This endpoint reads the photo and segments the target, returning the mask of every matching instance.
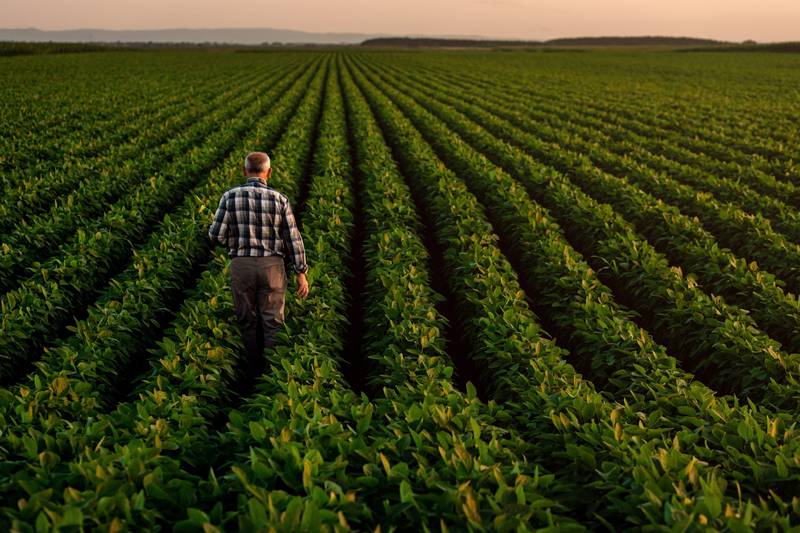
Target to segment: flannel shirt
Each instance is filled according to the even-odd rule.
[[[308,269],[302,237],[298,229],[287,197],[268,186],[260,178],[249,178],[246,183],[235,187],[225,192],[222,196],[209,232],[211,239],[228,247],[230,257],[263,256],[282,256],[289,258],[295,273],[304,273]]]

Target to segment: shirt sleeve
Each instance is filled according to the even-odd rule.
[[[221,244],[226,245],[227,241],[228,226],[230,217],[227,208],[227,195],[223,195],[215,214],[214,220],[210,227],[208,234],[210,239]]]
[[[281,233],[286,247],[288,257],[291,261],[295,273],[305,273],[308,269],[302,237],[297,226],[291,207],[288,200],[285,205],[282,221]]]

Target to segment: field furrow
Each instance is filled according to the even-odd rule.
[[[241,414],[232,414],[228,444],[239,448],[244,466],[233,469],[237,483],[227,491],[239,492],[239,527],[247,528],[262,522],[285,528],[317,527],[320,522],[363,528],[417,525],[425,527],[463,523],[480,524],[493,517],[498,527],[512,528],[519,524],[558,524],[568,528],[572,522],[544,509],[561,509],[541,494],[559,486],[547,475],[534,482],[534,469],[515,454],[528,447],[510,435],[503,439],[516,445],[498,448],[496,438],[507,433],[493,426],[474,399],[454,391],[450,382],[451,370],[441,357],[443,342],[437,331],[442,325],[426,287],[425,252],[412,226],[388,225],[410,215],[411,199],[398,177],[364,106],[358,102],[347,76],[343,74],[351,124],[359,144],[356,158],[363,174],[365,196],[380,200],[364,205],[366,219],[376,230],[364,244],[367,279],[380,276],[382,283],[365,296],[366,320],[387,336],[368,334],[366,349],[381,348],[371,356],[375,369],[401,379],[396,388],[387,382],[382,396],[370,402],[366,396],[356,397],[345,383],[330,352],[335,345],[318,338],[322,326],[344,328],[338,317],[314,321],[319,327],[295,335],[292,363],[277,353],[269,355],[274,374],[265,375],[258,394]],[[521,495],[539,504],[528,509],[515,505]],[[459,437],[455,432],[470,420],[474,432]],[[329,224],[324,208],[313,222]],[[396,321],[378,312],[389,305]],[[397,237],[405,239],[400,249],[390,246]],[[397,201],[408,207],[394,215]],[[314,229],[311,220],[305,219],[306,232]],[[420,284],[397,283],[412,278]],[[277,508],[264,506],[265,501],[275,502]],[[492,465],[492,473],[477,466]],[[418,338],[423,330],[428,342]],[[266,428],[265,435],[254,428]]]
[[[573,420],[567,415],[569,419],[562,419],[563,427],[551,417],[549,420],[555,424],[555,428],[562,430],[574,431],[587,431],[589,426],[594,431],[602,431],[602,426],[597,426],[598,422],[591,423],[581,418],[588,412],[598,414],[597,409],[601,411],[606,408],[616,411],[622,409],[634,409],[634,411],[641,409],[646,413],[652,410],[654,416],[646,417],[648,424],[654,424],[656,427],[646,429],[640,426],[642,432],[636,431],[637,439],[642,439],[647,433],[647,431],[653,431],[652,435],[657,441],[662,438],[669,441],[671,437],[668,428],[672,428],[675,432],[674,437],[680,439],[689,437],[690,441],[695,440],[686,433],[684,423],[678,422],[680,412],[685,416],[689,414],[696,419],[699,417],[705,417],[710,425],[703,429],[711,429],[711,432],[707,434],[703,431],[704,435],[703,440],[704,444],[703,448],[694,448],[692,453],[695,453],[705,461],[722,461],[731,465],[724,471],[731,471],[735,477],[736,475],[735,465],[744,460],[742,454],[747,452],[738,451],[731,447],[730,442],[730,438],[737,433],[740,422],[735,422],[739,416],[744,416],[740,421],[747,424],[746,420],[752,420],[754,416],[767,421],[774,417],[781,418],[787,423],[791,424],[790,422],[792,415],[788,414],[784,415],[776,415],[769,412],[757,414],[751,413],[744,414],[736,403],[726,407],[726,402],[722,399],[710,399],[714,396],[706,389],[704,393],[702,388],[692,387],[682,381],[675,382],[673,386],[677,386],[678,390],[670,391],[672,395],[673,401],[677,402],[678,397],[684,396],[685,402],[688,398],[690,403],[695,403],[694,407],[684,408],[679,406],[676,413],[671,416],[660,417],[667,405],[661,405],[660,400],[664,398],[659,395],[657,389],[653,390],[653,403],[644,398],[645,404],[639,403],[643,401],[640,397],[636,402],[636,397],[631,398],[623,404],[616,404],[615,408],[607,404],[605,399],[598,395],[592,404],[594,408],[590,411],[581,411],[581,415],[573,413],[577,418]],[[766,458],[776,451],[771,445],[758,450],[753,450],[755,454],[753,458],[746,460],[760,462],[765,466],[771,464],[772,460]],[[521,361],[510,366],[509,370],[512,374],[508,377],[502,377],[500,383],[504,383],[507,379],[518,382],[525,379],[525,376],[516,376],[516,372],[524,371],[526,367]],[[560,364],[563,369],[565,364],[562,362],[547,370],[541,370],[548,379],[567,379],[571,384],[578,378],[574,373],[568,372],[563,378],[559,378],[558,373],[554,376],[551,375]],[[784,442],[786,445],[780,453],[782,457],[790,457],[795,453],[793,439],[790,437]],[[526,394],[541,387],[540,383],[536,385],[531,384],[527,386],[529,392],[523,395],[524,387],[514,389],[511,394],[512,398],[522,397],[527,398]],[[513,360],[507,361],[509,350],[503,350],[504,358],[491,358],[486,362],[492,365],[499,365],[501,370],[503,364],[511,364]],[[576,461],[580,461],[579,457],[581,453],[582,448],[573,444],[567,444],[567,450]],[[531,349],[530,354],[537,354],[535,359],[530,360],[529,363],[533,368],[537,368],[540,364],[547,365],[543,360],[541,363],[536,362],[541,356],[542,348],[535,350]],[[598,458],[598,450],[591,451],[586,450],[587,454],[582,456],[585,458],[592,457],[596,459],[598,464],[603,460]],[[487,375],[498,379],[499,368],[493,366],[489,372],[484,371]],[[527,334],[512,336],[506,333],[506,337],[521,339],[528,339],[532,336],[529,331]],[[444,141],[441,131],[434,137],[449,146],[453,145],[453,140]],[[541,407],[533,407],[534,404],[528,403],[533,400],[526,400],[528,412],[541,410]],[[602,438],[596,437],[587,437],[585,443],[597,443],[602,442]],[[779,478],[787,474],[786,483],[796,475],[796,473],[776,473]],[[539,431],[545,431],[538,425],[531,438],[540,439]],[[713,443],[716,449],[710,453],[706,453],[703,449],[707,445]],[[632,456],[636,456],[643,461],[647,454],[643,455],[641,452],[635,452],[631,451]],[[648,444],[646,439],[641,444],[652,452],[654,443]],[[439,179],[439,185],[445,182],[450,183],[454,179],[452,176],[444,179]],[[485,176],[490,174],[487,172],[474,172],[469,175],[476,176]],[[411,130],[407,130],[402,134],[401,138],[406,138],[412,135]],[[642,371],[644,373],[649,371],[657,376],[659,374],[651,370],[647,369]],[[520,415],[520,420],[526,420],[531,417]],[[783,486],[789,490],[788,494],[792,494],[788,483]],[[584,382],[581,386],[583,391],[588,385]],[[451,200],[447,205],[456,205],[455,201]],[[763,492],[767,490],[766,486],[762,486],[760,490]],[[415,153],[419,153],[420,146],[418,144]],[[492,322],[494,327],[500,327],[496,322]],[[642,367],[648,363],[644,360],[641,363]],[[483,330],[487,328],[488,323],[484,323]],[[427,197],[431,196],[431,191],[427,191]],[[548,360],[553,366],[553,358]],[[666,378],[663,371],[659,373],[665,378]],[[482,198],[488,196],[487,194],[481,194]],[[706,396],[705,400],[701,400],[703,394]],[[658,378],[655,378],[653,382],[658,383]],[[544,408],[544,412],[553,412]],[[782,463],[783,459],[774,460]],[[664,381],[669,386],[670,381]],[[537,377],[542,380],[542,375]],[[722,412],[728,412],[724,416]],[[612,467],[610,463],[606,467]],[[751,484],[750,488],[756,487]],[[727,484],[721,480],[723,485]],[[711,405],[707,402],[711,400]],[[778,485],[772,485],[773,488]],[[627,495],[624,499],[627,501]],[[579,386],[576,382],[575,386]],[[621,407],[625,404],[625,408]],[[644,422],[644,418],[640,421]],[[726,458],[727,454],[731,454]],[[617,457],[617,461],[621,460]]]
[[[53,54],[18,56],[17,44],[0,44],[0,517],[0,529],[22,533],[46,531],[325,531],[793,531],[800,526],[800,131],[798,59],[791,54],[602,48],[553,45],[435,50],[370,46],[148,46],[99,51],[91,46],[27,45],[19,50]],[[234,306],[229,252],[207,236],[221,194],[243,181],[245,154],[266,151],[272,167],[268,185],[289,198],[305,245],[310,293],[303,299],[288,263],[284,326],[256,370],[247,359]],[[249,247],[271,247],[251,230]]]
[[[697,221],[681,214],[676,208],[668,206],[619,177],[605,173],[594,165],[598,160],[588,155],[601,150],[588,143],[578,143],[572,136],[557,143],[540,139],[542,129],[538,123],[520,121],[525,129],[518,128],[503,119],[510,115],[502,112],[501,103],[495,103],[487,110],[465,95],[460,99],[448,96],[440,89],[435,87],[425,91],[426,95],[457,109],[499,138],[563,172],[588,195],[610,205],[628,221],[674,264],[686,270],[687,275],[695,276],[703,289],[722,296],[729,302],[749,311],[760,328],[782,344],[782,348],[789,353],[800,353],[800,306],[795,295],[785,293],[779,281],[771,274],[721,248],[712,235],[703,229]]]
[[[27,368],[26,362],[36,359],[42,345],[59,333],[74,314],[87,305],[114,273],[121,271],[134,252],[136,243],[140,243],[155,229],[163,216],[175,210],[183,198],[191,199],[205,184],[211,171],[219,166],[236,147],[240,135],[250,128],[249,117],[268,111],[271,102],[267,99],[256,99],[233,118],[224,123],[200,144],[178,158],[134,194],[126,197],[94,223],[78,231],[76,237],[61,249],[61,253],[42,264],[34,275],[0,298],[0,329],[4,334],[0,343],[0,379],[7,384]]]
[[[792,109],[789,105],[782,109],[775,108],[778,102],[758,103],[765,106],[753,114],[753,108],[721,113],[711,105],[696,98],[685,101],[675,98],[665,98],[651,87],[646,87],[633,94],[629,91],[622,97],[606,86],[594,83],[577,89],[573,84],[554,84],[545,86],[537,80],[528,78],[523,69],[516,69],[521,76],[504,85],[506,90],[524,99],[534,97],[541,103],[568,102],[588,113],[602,117],[605,123],[635,129],[656,142],[661,138],[668,137],[673,141],[672,148],[683,147],[687,152],[699,155],[712,154],[726,162],[733,156],[742,165],[740,169],[755,165],[779,178],[796,181],[798,177],[796,139],[784,134],[792,131]],[[471,85],[494,89],[499,86],[487,71],[459,69],[455,74],[469,80]],[[763,121],[762,116],[769,116],[772,122]]]
[[[54,157],[53,168],[39,168],[20,177],[17,184],[5,188],[0,203],[0,229],[3,233],[15,230],[36,231],[27,220],[38,214],[72,208],[73,203],[87,202],[81,196],[92,195],[95,202],[101,205],[113,201],[113,194],[107,199],[98,183],[115,179],[118,187],[129,181],[142,180],[155,173],[167,163],[176,143],[170,143],[176,131],[187,130],[187,135],[197,130],[194,123],[208,111],[202,107],[193,105],[183,97],[172,105],[165,102],[158,106],[154,115],[139,112],[127,117],[123,123],[131,126],[129,139],[111,139],[108,148],[99,154],[87,157]],[[225,80],[220,80],[219,85],[212,84],[196,97],[206,105],[213,105],[209,100],[223,90],[259,76],[268,76],[267,72],[242,74],[228,81],[228,87],[224,86]]]
[[[675,144],[665,138],[630,131],[602,116],[593,116],[584,110],[578,113],[548,98],[525,99],[521,97],[509,104],[506,90],[488,89],[476,92],[474,86],[458,79],[455,84],[462,96],[471,93],[479,100],[492,99],[492,108],[508,114],[513,106],[511,121],[520,127],[520,115],[536,119],[531,133],[544,135],[549,141],[563,145],[574,145],[593,159],[598,166],[612,172],[629,173],[646,172],[663,173],[687,185],[712,194],[721,201],[733,203],[752,214],[760,214],[770,219],[776,230],[783,233],[794,242],[800,242],[800,220],[795,207],[800,196],[796,187],[762,175],[743,176],[740,172],[719,170],[719,166],[695,154],[693,159],[674,154]],[[603,151],[600,146],[618,156],[612,157]],[[763,196],[764,191],[774,196]],[[443,78],[451,83],[453,78]],[[439,74],[435,78],[442,79]]]
[[[58,254],[60,243],[68,242],[77,229],[91,225],[102,214],[114,208],[117,202],[125,203],[128,196],[134,196],[142,190],[152,186],[152,179],[177,159],[208,137],[219,127],[219,123],[235,118],[258,94],[266,79],[284,70],[279,66],[271,71],[257,74],[248,80],[236,80],[228,91],[221,91],[217,97],[209,99],[208,104],[213,111],[200,112],[200,116],[185,117],[186,125],[168,122],[164,124],[163,135],[168,142],[154,150],[143,153],[144,160],[130,159],[101,170],[100,174],[91,176],[74,191],[61,199],[46,213],[31,217],[3,238],[4,247],[0,253],[0,292],[8,291],[26,278],[26,271],[36,271],[36,265],[45,262],[50,256]]]
[[[52,464],[42,471],[34,461],[3,486],[7,496],[24,489],[26,480],[44,486],[71,482],[63,473],[81,469],[84,483],[102,485],[116,473],[130,482],[128,468],[133,460],[136,479],[117,495],[130,504],[103,505],[102,494],[91,490],[81,502],[100,519],[109,515],[108,525],[116,514],[135,505],[145,479],[162,475],[162,467],[172,470],[171,486],[160,487],[161,492],[148,494],[151,505],[137,511],[137,522],[155,524],[167,514],[182,510],[188,480],[197,481],[196,474],[183,471],[212,462],[210,458],[217,450],[209,438],[209,427],[232,400],[239,375],[235,370],[236,352],[211,347],[207,342],[220,336],[229,339],[238,349],[235,328],[225,322],[220,302],[229,295],[221,290],[228,274],[227,263],[219,253],[201,277],[198,286],[180,308],[172,333],[162,338],[142,382],[134,390],[139,399],[114,407],[115,388],[126,384],[114,381],[115,372],[125,368],[124,356],[143,355],[148,346],[146,334],[152,318],[135,314],[156,310],[172,280],[157,278],[159,272],[177,274],[176,265],[161,264],[145,274],[153,300],[140,308],[123,308],[142,292],[135,286],[122,284],[130,296],[105,309],[100,308],[92,318],[109,317],[118,321],[103,326],[130,333],[127,352],[114,357],[101,347],[104,337],[97,321],[83,324],[87,334],[61,346],[44,376],[32,376],[32,386],[45,380],[61,384],[47,402],[35,401],[49,396],[23,386],[18,393],[17,415],[25,413],[8,434],[18,463],[33,459],[22,435],[34,436],[34,447],[41,443],[46,451],[53,434],[73,445],[52,454]],[[259,128],[252,129],[221,169],[187,203],[175,220],[175,229],[184,233],[184,242],[208,252],[207,232],[214,206],[224,190],[240,181],[241,161],[252,146],[273,145],[291,116],[299,117],[302,128],[309,123],[298,103],[302,98],[307,113],[313,111],[324,72],[317,61],[300,76],[287,76],[260,97],[273,113]],[[68,497],[51,520],[57,525],[73,504]],[[163,253],[165,245],[178,235],[167,233],[153,251]],[[185,449],[183,462],[175,463],[169,456],[169,450]],[[58,417],[59,424],[54,427],[37,423],[45,416]],[[281,138],[297,136],[297,118]],[[177,400],[183,413],[176,420],[169,414]],[[186,255],[178,247],[172,260],[186,263]],[[276,155],[275,167],[288,164]],[[38,387],[42,391],[54,391],[52,384]],[[72,365],[59,368],[55,365],[71,360]],[[153,423],[149,436],[140,432]],[[107,440],[106,432],[112,430],[117,436]],[[22,516],[39,509],[26,509]],[[97,476],[98,469],[108,475]]]
[[[523,153],[515,151],[454,110],[441,108],[438,116],[519,180],[531,196],[550,209],[570,239],[600,272],[605,282],[619,294],[626,305],[640,312],[639,321],[676,354],[693,373],[701,372],[701,378],[717,390],[725,393],[735,392],[759,399],[770,399],[770,379],[778,379],[789,383],[778,391],[776,398],[790,406],[796,405],[796,393],[792,392],[798,365],[786,354],[780,352],[780,346],[755,328],[751,318],[740,310],[704,293],[679,271],[670,268],[666,261],[622,219],[581,192],[568,179],[541,165]],[[452,146],[443,141],[448,132],[441,126],[429,130],[429,138],[442,142],[442,149]],[[433,110],[438,109],[430,100],[425,105]],[[406,93],[413,93],[413,89],[406,88]]]

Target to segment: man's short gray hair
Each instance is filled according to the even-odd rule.
[[[244,167],[246,172],[253,174],[258,174],[267,171],[270,167],[270,158],[265,152],[253,152],[246,155]]]

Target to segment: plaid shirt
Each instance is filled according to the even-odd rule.
[[[213,222],[209,230],[209,238],[228,247],[230,257],[259,256],[280,256],[289,257],[296,273],[306,272],[308,268],[306,261],[303,241],[297,226],[287,197],[271,188],[258,178],[249,178],[246,183],[232,188],[223,194]]]

